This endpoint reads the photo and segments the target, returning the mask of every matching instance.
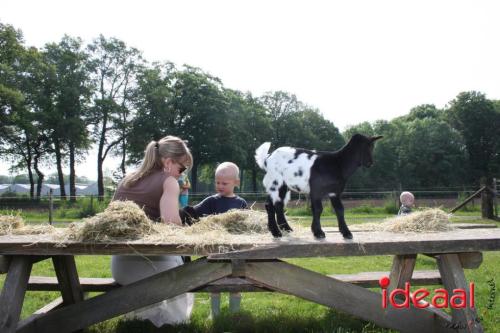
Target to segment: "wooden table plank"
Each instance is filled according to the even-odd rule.
[[[476,229],[493,228],[497,228],[497,225],[493,223],[452,223],[452,226],[459,229]],[[375,231],[369,226],[364,226],[365,223],[360,223],[358,224],[353,224],[348,227],[353,232],[358,232]],[[323,227],[323,231],[326,233],[332,233],[339,232],[337,227]],[[374,223],[379,223],[375,221],[376,222],[369,222],[370,225]]]
[[[0,254],[45,255],[117,254],[142,255],[180,254],[185,255],[214,255],[210,258],[239,259],[260,259],[306,257],[332,256],[371,255],[388,255],[430,253],[473,252],[500,250],[500,228],[480,229],[458,230],[448,232],[413,234],[409,233],[403,234],[384,232],[360,232],[356,234],[353,240],[346,240],[339,234],[329,234],[325,240],[317,240],[312,237],[304,238],[293,237],[293,233],[288,237],[259,244],[218,244],[202,248],[194,245],[165,243],[156,244],[137,241],[104,244],[99,242],[94,244],[71,242],[62,247],[57,242],[31,236],[0,236]],[[235,251],[219,254],[220,249],[233,248]]]

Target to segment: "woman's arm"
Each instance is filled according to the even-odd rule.
[[[177,180],[173,177],[168,177],[163,184],[163,194],[160,200],[160,211],[162,219],[165,223],[170,223],[180,225],[182,225],[181,219],[179,215],[179,211],[178,200],[180,189]]]

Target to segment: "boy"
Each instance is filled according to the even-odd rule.
[[[410,214],[414,205],[415,200],[414,195],[410,192],[406,191],[401,193],[400,198],[401,206],[398,215],[405,215]]]
[[[200,216],[224,213],[231,209],[247,209],[247,203],[245,200],[234,193],[234,188],[240,184],[239,173],[239,169],[237,165],[231,162],[222,162],[217,168],[215,172],[215,185],[217,194],[215,194],[206,198],[200,203],[193,207],[195,219]],[[211,307],[212,319],[220,313],[220,293],[211,293]],[[230,293],[230,300],[229,305],[231,313],[239,310],[241,299],[241,293]]]

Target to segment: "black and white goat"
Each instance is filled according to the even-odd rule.
[[[274,237],[282,237],[280,229],[284,231],[292,231],[284,216],[284,208],[290,197],[290,190],[310,194],[313,217],[311,228],[315,238],[325,238],[325,233],[321,230],[320,217],[323,209],[321,200],[328,194],[337,217],[339,229],[345,239],[352,239],[352,235],[345,222],[343,205],[340,198],[346,184],[347,179],[361,166],[370,167],[373,163],[372,153],[375,141],[383,136],[367,137],[360,134],[354,134],[346,145],[336,152],[318,152],[304,149],[288,147],[280,147],[271,154],[268,153],[271,143],[266,142],[256,149],[255,159],[260,168],[266,171],[263,181],[264,187],[269,195],[266,204],[266,208],[268,215],[268,227]]]

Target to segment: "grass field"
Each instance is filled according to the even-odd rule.
[[[355,318],[316,304],[290,296],[273,293],[244,293],[242,299],[241,311],[236,314],[229,314],[227,296],[223,294],[222,315],[214,320],[209,319],[210,299],[208,294],[196,294],[196,304],[189,324],[168,326],[158,329],[148,323],[135,321],[126,321],[120,317],[92,326],[89,332],[241,332],[391,332]],[[476,270],[466,270],[467,279],[474,282],[476,287],[476,304],[485,332],[500,332],[500,312],[498,296],[492,297],[494,289],[487,283],[493,279],[497,289],[500,278],[500,252],[485,252],[483,264]],[[392,260],[391,256],[373,256],[369,257],[341,257],[294,259],[286,261],[325,274],[338,274],[390,270]],[[76,260],[80,277],[110,277],[110,256],[78,256]],[[60,295],[54,292],[27,292],[22,314],[23,319]],[[348,224],[368,222],[382,218],[385,214],[361,214],[347,213]],[[34,266],[32,275],[55,276],[50,261],[43,261]],[[436,269],[435,260],[424,256],[418,256],[416,269]],[[461,215],[453,218],[454,222],[499,223],[484,220],[473,216]],[[323,221],[324,226],[336,225],[335,219],[327,216]],[[311,217],[303,216],[300,220],[301,224],[309,225]],[[0,286],[3,285],[4,276],[0,276]],[[428,286],[430,290],[435,286]]]

